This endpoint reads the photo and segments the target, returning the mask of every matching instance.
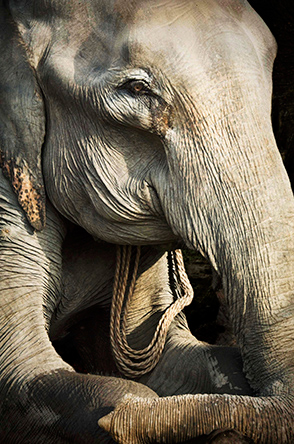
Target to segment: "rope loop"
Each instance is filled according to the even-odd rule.
[[[171,323],[175,317],[183,308],[191,303],[193,298],[193,290],[185,270],[182,253],[180,249],[169,253],[169,258],[173,269],[170,271],[178,284],[181,291],[181,296],[177,299],[165,310],[160,319],[151,341],[148,346],[140,350],[136,350],[129,346],[126,333],[127,327],[127,317],[137,278],[140,258],[141,248],[137,246],[132,276],[127,295],[125,295],[127,290],[132,252],[132,246],[117,246],[116,268],[115,274],[110,319],[110,336],[111,344],[116,363],[121,372],[126,376],[130,378],[136,378],[150,372],[157,364],[163,351],[168,330]]]

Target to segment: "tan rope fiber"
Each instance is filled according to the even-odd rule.
[[[131,378],[136,378],[152,370],[158,362],[163,350],[169,326],[177,314],[186,306],[190,304],[193,298],[193,291],[185,270],[182,254],[180,250],[176,250],[171,253],[175,269],[171,271],[176,274],[176,278],[181,290],[182,296],[172,303],[161,316],[152,339],[148,346],[140,350],[135,350],[128,345],[126,333],[127,325],[127,316],[130,303],[135,287],[140,257],[140,247],[135,247],[137,248],[132,277],[127,296],[125,296],[128,282],[132,248],[131,246],[117,246],[117,252],[116,267],[113,292],[110,321],[110,336],[112,348],[117,366],[124,375]],[[122,317],[123,305],[124,307],[124,312]]]

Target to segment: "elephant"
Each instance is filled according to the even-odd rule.
[[[1,267],[0,328],[0,439],[6,443],[145,443],[151,442],[229,442],[290,443],[294,441],[294,198],[273,134],[271,120],[272,68],[276,52],[275,38],[246,0],[84,0],[1,1],[0,129],[1,166],[0,223]],[[238,347],[209,345],[192,336],[181,308],[191,300],[191,290],[183,269],[181,247],[200,252],[209,261],[221,284]]]

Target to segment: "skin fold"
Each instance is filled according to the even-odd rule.
[[[272,34],[245,0],[159,0],[13,1],[1,2],[0,127],[1,171],[0,191],[0,440],[7,443],[82,443],[227,442],[290,443],[294,441],[294,303],[294,205],[293,194],[274,139],[271,124],[271,72],[277,48]],[[151,372],[133,381],[123,377],[116,365],[109,342],[109,317],[115,268],[116,245],[142,246],[138,277],[127,319],[127,335],[130,346],[140,349],[149,343],[162,313],[174,300],[166,251],[181,246],[202,252],[220,278],[238,348],[207,345],[192,336],[182,312],[171,322],[161,360]]]

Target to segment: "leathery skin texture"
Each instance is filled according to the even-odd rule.
[[[294,362],[293,358],[294,310],[294,203],[292,190],[273,135],[271,120],[272,70],[277,48],[274,36],[246,0],[134,0],[127,2],[120,0],[41,0],[29,2],[9,0],[0,2],[0,138],[1,160],[0,206],[0,441],[7,443],[91,443],[214,442],[290,443],[294,441]],[[196,338],[190,332],[184,313],[178,313],[169,326],[158,363],[141,376],[122,370],[110,341],[112,292],[116,274],[117,250],[129,251],[129,276],[121,286],[128,292],[132,286],[132,269],[138,268],[129,303],[125,303],[120,328],[130,354],[149,347],[162,316],[177,302],[184,286],[175,258],[180,246],[201,253],[210,263],[221,289],[236,345],[211,345]],[[136,369],[140,357],[127,364]],[[138,246],[142,254],[136,262]]]

